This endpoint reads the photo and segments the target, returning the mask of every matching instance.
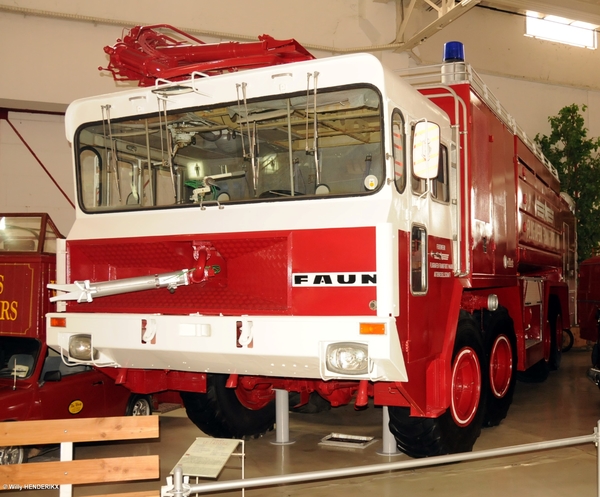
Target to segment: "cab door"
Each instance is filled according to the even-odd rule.
[[[452,200],[451,181],[452,167],[449,141],[441,138],[440,128],[434,123],[421,120],[412,125],[408,150],[412,155],[408,162],[411,166],[407,188],[409,192],[408,234],[403,251],[407,256],[404,262],[408,279],[407,303],[408,317],[408,343],[406,347],[409,376],[418,380],[411,390],[414,400],[423,407],[440,405],[439,391],[427,391],[426,380],[432,361],[440,357],[446,336],[455,281],[454,268],[454,251],[457,225],[453,216],[455,205]]]
[[[449,182],[449,157],[447,147],[440,143],[436,177],[428,179],[419,178],[413,173],[410,178],[411,196],[409,259],[409,300],[411,304],[411,322],[415,327],[428,330],[429,339],[438,342],[437,335],[443,337],[446,322],[441,316],[447,316],[448,301],[451,294],[454,266],[453,241],[455,237],[451,208]],[[422,355],[430,353],[429,345],[424,344],[426,348],[421,351]],[[431,334],[435,329],[435,336]]]

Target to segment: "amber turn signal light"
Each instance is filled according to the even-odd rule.
[[[360,323],[360,334],[369,335],[385,335],[385,323]]]
[[[50,326],[53,327],[59,327],[66,328],[66,318],[60,317],[54,317],[50,318]]]

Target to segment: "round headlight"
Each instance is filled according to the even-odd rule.
[[[74,335],[69,338],[69,356],[72,358],[83,361],[90,361],[93,359],[97,359],[99,352],[92,348],[92,341],[90,335]]]

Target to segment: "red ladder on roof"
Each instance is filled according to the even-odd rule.
[[[110,58],[108,67],[98,69],[110,71],[116,81],[139,81],[139,86],[153,86],[158,78],[173,81],[188,80],[193,72],[211,75],[240,70],[314,59],[312,55],[294,39],[284,40],[277,40],[268,35],[259,36],[259,42],[227,42],[208,44],[172,26],[164,24],[146,26],[134,26],[122,40],[118,39],[115,45],[103,48]],[[180,36],[176,37],[157,30],[169,31]]]

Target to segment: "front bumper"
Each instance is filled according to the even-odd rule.
[[[126,314],[51,313],[47,315],[47,340],[49,346],[59,351],[68,359],[69,339],[72,335],[89,334],[98,356],[92,361],[70,361],[102,366],[141,369],[152,369],[284,377],[289,378],[314,378],[330,380],[408,381],[407,375],[394,318],[381,318],[370,316],[312,316],[308,317],[286,316],[229,316]],[[328,370],[325,352],[329,344],[348,343],[367,344],[369,363],[368,372],[364,374],[342,374]],[[386,333],[373,335],[360,333],[360,323],[384,323]]]

